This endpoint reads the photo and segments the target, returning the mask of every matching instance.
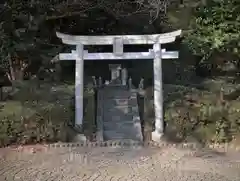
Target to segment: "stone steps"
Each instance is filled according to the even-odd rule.
[[[120,131],[114,130],[110,130],[104,131],[103,136],[105,139],[106,140],[113,140],[130,139],[136,141],[142,141],[142,133],[138,131],[135,130],[137,129],[133,129],[129,128],[130,129],[125,129]]]
[[[104,122],[103,127],[104,125],[104,130],[112,130],[116,129],[115,130],[128,128],[129,127],[136,127],[141,126],[140,122],[124,121],[118,122],[114,122],[108,121],[110,122]]]
[[[105,87],[99,92],[99,96],[101,96],[101,102],[97,104],[100,106],[102,111],[101,116],[97,116],[99,121],[100,119],[102,131],[101,132],[104,140],[112,140],[127,139],[131,139],[135,141],[142,141],[142,136],[141,125],[138,108],[137,101],[137,97],[136,92],[129,91],[126,87],[116,86],[116,87],[113,86],[109,87]]]

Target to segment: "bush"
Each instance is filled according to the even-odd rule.
[[[92,84],[85,85],[84,94],[84,105],[83,130],[76,129],[78,130],[71,129],[70,124],[73,125],[75,121],[75,106],[74,85],[70,84],[65,84],[55,85],[47,83],[41,84],[41,87],[34,88],[35,84],[28,81],[24,81],[24,84],[18,87],[19,90],[11,99],[0,103],[0,147],[15,144],[27,144],[47,142],[59,142],[57,141],[65,142],[72,141],[76,135],[80,131],[90,138],[96,129],[95,124],[95,99],[94,90]]]
[[[227,142],[231,141],[240,135],[240,104],[237,100],[226,102],[223,98],[222,93],[218,94],[205,91],[200,91],[196,89],[190,89],[186,87],[179,87],[175,86],[165,85],[165,91],[164,95],[165,100],[164,105],[164,119],[166,123],[166,136],[174,141],[182,141],[190,137],[195,137],[198,141],[203,143],[216,142],[220,143],[223,142]],[[151,88],[147,88],[145,96],[145,112],[144,125],[151,126],[151,129],[146,130],[150,134],[154,126],[154,111],[153,92]]]
[[[175,127],[177,135],[180,139],[184,139],[189,136],[193,136],[197,138],[201,142],[228,142],[234,139],[234,137],[240,133],[240,111],[240,105],[236,105],[236,102],[232,102],[228,103],[224,101],[219,101],[222,97],[209,96],[203,94],[203,95],[194,100],[189,100],[184,99],[180,104],[176,102],[166,109],[165,118],[171,127]],[[237,106],[239,109],[236,109]]]
[[[209,0],[206,6],[199,6],[196,10],[190,24],[189,30],[185,39],[185,42],[189,47],[194,54],[199,56],[203,58],[203,60],[208,60],[213,54],[221,52],[228,53],[233,55],[240,56],[239,51],[240,53],[240,38],[239,34],[240,30],[240,0]]]
[[[68,140],[68,136],[69,131],[67,123],[71,118],[73,113],[70,108],[70,98],[72,94],[72,90],[71,85],[62,85],[42,84],[41,87],[36,87],[35,83],[24,81],[24,83],[17,86],[18,91],[13,95],[11,99],[1,103],[0,122],[0,146],[4,146],[12,144],[29,144],[39,142],[49,142],[62,141],[64,142]]]
[[[0,146],[6,146],[12,144],[30,144],[34,143],[45,142],[66,141],[67,137],[67,131],[66,126],[67,126],[66,122],[60,120],[56,121],[56,116],[54,119],[54,114],[60,111],[54,112],[57,110],[45,110],[34,115],[30,117],[26,117],[15,115],[9,115],[0,121]]]

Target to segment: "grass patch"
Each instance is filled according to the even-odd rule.
[[[24,82],[14,86],[18,91],[10,99],[0,103],[0,146],[6,146],[12,144],[26,144],[44,142],[55,142],[60,141],[62,142],[71,141],[76,133],[67,125],[74,120],[73,98],[74,96],[74,84],[52,84],[43,82],[40,86],[30,81],[24,81]],[[88,111],[93,111],[89,108],[91,104],[95,104],[91,97],[93,94],[86,88],[84,96],[84,102],[85,108],[84,121],[85,133],[89,136],[95,129],[91,129],[87,121],[91,119],[90,124],[92,124],[93,118],[88,115],[95,115],[91,112],[90,114]]]

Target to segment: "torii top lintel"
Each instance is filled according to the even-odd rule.
[[[168,33],[159,34],[143,35],[117,35],[97,36],[85,36],[71,35],[65,34],[58,32],[56,32],[57,37],[61,39],[64,44],[72,45],[76,45],[80,44],[85,45],[109,45],[114,44],[114,40],[117,39],[121,39],[124,45],[125,44],[150,44],[161,43],[161,44],[174,42],[177,36],[181,35],[182,30],[178,30]]]

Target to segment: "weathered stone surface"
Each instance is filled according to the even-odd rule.
[[[102,123],[101,127],[104,140],[127,139],[132,139],[138,141],[142,141],[143,137],[142,135],[141,124],[139,116],[136,93],[130,91],[124,87],[115,86],[109,87],[108,86],[100,91],[98,95],[102,97],[101,102],[97,105],[102,108],[97,110],[101,110],[101,118],[99,118],[100,111],[98,114],[98,122]]]

